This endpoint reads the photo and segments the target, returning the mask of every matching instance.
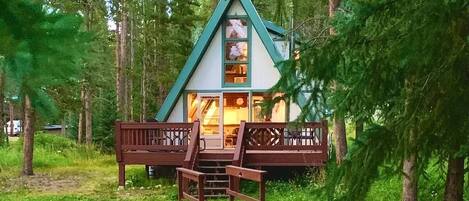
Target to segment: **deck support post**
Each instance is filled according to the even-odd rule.
[[[204,188],[205,182],[205,177],[200,177],[199,175],[198,180],[198,200],[201,201],[205,201],[205,192]]]
[[[118,167],[119,175],[119,187],[125,187],[125,164],[123,163],[119,163],[119,169]]]
[[[259,201],[265,201],[265,184],[264,177],[261,177],[259,183]]]

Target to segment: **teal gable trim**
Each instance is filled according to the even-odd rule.
[[[195,46],[187,61],[179,75],[174,85],[170,91],[159,111],[156,117],[158,121],[162,122],[166,121],[177,102],[189,80],[203,56],[217,30],[225,15],[232,4],[233,0],[220,0],[215,10]],[[262,42],[267,50],[274,63],[277,68],[280,67],[276,64],[284,60],[277,49],[264,23],[250,0],[239,0],[246,12],[253,26],[260,37]],[[305,94],[300,94],[297,100],[304,100],[297,103],[300,107],[304,107],[306,100]],[[312,115],[308,120],[314,120]]]
[[[209,45],[218,28],[220,21],[223,17],[232,3],[232,1],[228,0],[221,0],[218,4],[208,23],[203,31],[187,61],[179,75],[174,85],[170,91],[159,111],[156,117],[157,120],[162,122],[166,121],[179,98],[196,67],[200,61]]]
[[[283,60],[274,43],[268,32],[266,27],[260,17],[251,1],[252,0],[240,0],[241,3],[247,14],[251,20],[251,22],[261,39],[269,54],[274,62],[275,63],[277,63]]]
[[[267,29],[275,33],[276,34],[283,36],[285,36],[287,33],[287,31],[283,28],[277,25],[272,22],[267,20],[263,20],[263,24],[265,25]]]

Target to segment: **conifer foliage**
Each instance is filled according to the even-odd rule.
[[[36,114],[49,115],[56,114],[57,110],[53,101],[47,93],[48,88],[59,85],[71,79],[79,72],[79,61],[83,52],[81,45],[85,36],[80,31],[81,17],[74,15],[66,15],[39,4],[24,0],[16,1],[1,0],[0,5],[2,11],[0,15],[0,40],[2,44],[0,53],[4,58],[4,71],[6,75],[7,89],[12,94],[19,97],[24,101],[25,109],[24,156],[23,175],[33,175],[32,163],[35,125]]]
[[[433,1],[419,0],[415,1],[395,0],[373,1],[349,0],[342,2],[332,22],[336,34],[327,37],[322,43],[306,44],[302,47],[301,57],[299,61],[284,62],[287,66],[277,87],[298,93],[305,88],[312,94],[309,100],[309,109],[325,102],[331,107],[351,118],[358,117],[366,119],[365,131],[355,140],[344,163],[330,186],[331,197],[338,197],[342,200],[364,200],[371,185],[381,175],[391,168],[393,174],[401,174],[403,179],[403,201],[413,201],[418,199],[419,181],[423,179],[425,167],[432,165],[432,159],[438,158],[448,164],[448,170],[445,200],[453,200],[462,201],[462,195],[464,160],[469,154],[460,147],[468,147],[469,103],[469,26],[467,18],[469,14],[469,3],[463,0],[445,1]],[[340,90],[329,90],[336,84],[341,84]],[[299,74],[298,79],[289,79],[291,74]],[[345,192],[341,191],[338,187],[345,188]]]

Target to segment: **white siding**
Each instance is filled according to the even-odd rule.
[[[252,61],[251,70],[251,83],[253,89],[268,89],[272,87],[279,80],[280,76],[279,70],[275,68],[274,63],[271,58],[260,37],[257,33],[253,27],[252,42],[252,52],[251,63]]]
[[[301,112],[301,108],[295,103],[290,103],[289,114],[289,121],[293,121],[297,119],[300,116]]]
[[[177,123],[184,122],[184,116],[183,101],[183,97],[181,96],[178,101],[171,113],[167,121],[168,122],[175,122]]]
[[[228,12],[228,15],[247,15],[247,14],[244,9],[239,0],[235,0],[231,6],[231,7]]]
[[[187,86],[186,85],[186,90],[218,90],[221,88],[222,60],[222,45],[221,28],[219,28],[217,32],[210,43],[210,44],[191,78]]]

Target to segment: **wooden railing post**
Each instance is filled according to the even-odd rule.
[[[326,162],[328,159],[328,126],[328,122],[327,120],[323,120],[322,123],[322,130],[323,128],[322,136],[322,140],[321,144],[322,148],[324,162]]]
[[[118,179],[119,187],[124,187],[125,185],[125,164],[122,158],[122,141],[121,126],[122,122],[120,121],[116,121],[115,124],[115,144],[116,160],[118,163]]]
[[[197,119],[193,124],[193,128],[190,134],[190,141],[183,165],[183,167],[189,169],[193,170],[195,167],[195,165],[200,147],[200,123]]]
[[[229,177],[230,185],[228,189],[226,191],[231,201],[237,198],[248,201],[265,201],[265,179],[264,177],[267,172],[263,171],[245,168],[234,166],[226,166],[226,173]],[[232,183],[234,179],[244,179],[256,182],[260,183],[259,184],[259,199],[256,199],[252,197],[240,193],[239,189],[235,189],[232,184]]]
[[[238,133],[237,143],[236,146],[233,159],[233,165],[242,167],[240,166],[244,165],[241,163],[244,161],[242,161],[245,150],[244,151],[245,143],[245,135],[246,121],[241,121],[240,126]]]
[[[205,176],[207,176],[203,173],[184,168],[177,168],[178,182],[178,200],[182,200],[186,199],[191,200],[205,201],[205,188],[204,190],[205,182]],[[198,189],[197,187],[198,198],[192,195],[188,192],[188,187],[189,181],[192,181],[197,183]]]
[[[116,121],[115,124],[115,146],[116,158],[117,162],[121,162],[122,160],[122,148],[121,125],[121,121]]]

